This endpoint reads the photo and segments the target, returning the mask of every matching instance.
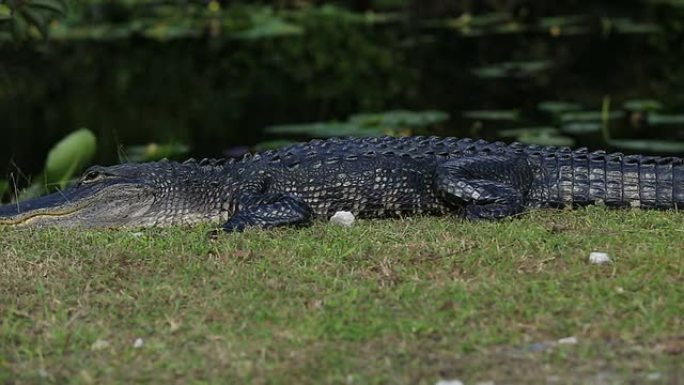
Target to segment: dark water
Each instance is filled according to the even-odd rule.
[[[506,31],[506,23],[467,30],[435,20],[406,21],[366,26],[330,19],[309,24],[302,36],[243,41],[227,39],[198,38],[163,41],[135,37],[108,41],[53,41],[35,46],[0,45],[0,114],[3,126],[0,141],[0,169],[4,175],[19,170],[30,175],[41,171],[48,149],[65,134],[86,126],[99,136],[97,163],[114,163],[121,159],[123,145],[175,142],[190,145],[190,156],[219,156],[231,147],[256,143],[273,137],[263,133],[263,128],[272,124],[341,120],[353,113],[402,109],[436,109],[448,112],[452,119],[427,133],[500,139],[502,129],[545,126],[557,128],[567,123],[538,107],[546,100],[580,104],[583,111],[600,111],[605,100],[610,100],[610,112],[617,113],[610,123],[612,137],[684,141],[684,124],[677,121],[684,108],[684,47],[681,9],[643,5],[624,11],[603,8],[576,19],[563,16],[560,22],[545,19],[558,11],[545,10],[520,31]],[[652,99],[661,105],[658,116],[665,116],[666,124],[659,124],[642,111],[633,112],[623,104],[634,99]],[[587,133],[559,133],[577,144],[604,147],[602,132],[590,128]],[[480,110],[514,110],[509,118]]]

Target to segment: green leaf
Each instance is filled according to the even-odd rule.
[[[28,7],[35,9],[41,9],[56,13],[61,15],[65,15],[66,11],[66,5],[64,1],[56,0],[30,0],[28,3]]]
[[[613,26],[618,33],[627,34],[652,34],[661,32],[662,28],[658,25],[653,23],[646,23],[636,22],[628,18],[616,18],[611,20]]]
[[[17,13],[13,19],[13,28],[12,32],[15,39],[22,39],[26,37],[27,31],[29,26],[28,22],[23,15]]]
[[[569,147],[574,146],[575,140],[569,137],[559,135],[544,133],[538,134],[524,134],[517,138],[517,140],[523,143],[531,144],[535,144],[545,146],[555,146],[562,147],[566,146]]]
[[[449,119],[449,114],[443,111],[431,110],[419,111],[397,110],[377,113],[370,113],[356,114],[351,116],[348,121],[355,124],[380,128],[424,128],[445,122]]]
[[[1,4],[0,4],[0,22],[7,20],[11,20],[12,18],[12,10],[7,5]]]
[[[513,78],[524,78],[531,77],[552,67],[552,63],[549,61],[530,61],[528,62],[504,62],[480,67],[472,70],[472,73],[479,78],[488,79]]]
[[[513,121],[518,120],[519,116],[519,110],[472,110],[463,112],[463,117],[474,120],[493,121]]]
[[[652,113],[647,116],[648,123],[651,125],[684,125],[684,115],[664,114],[660,114]]]
[[[557,135],[560,133],[558,129],[554,127],[544,126],[538,127],[528,127],[509,129],[498,131],[497,135],[502,138],[517,138],[523,136],[538,136],[545,135],[550,136]]]
[[[574,135],[582,135],[600,132],[602,128],[602,123],[599,121],[579,121],[577,122],[571,122],[564,124],[561,129],[564,133]]]
[[[250,15],[251,25],[245,30],[234,33],[233,36],[240,39],[252,40],[285,36],[300,35],[304,33],[303,28],[299,26],[286,21],[277,15],[270,9],[265,9],[259,12],[256,12]]]
[[[36,27],[40,33],[42,37],[47,37],[47,19],[39,12],[35,10],[28,8],[23,8],[19,10],[19,14],[24,17],[27,21],[29,25]]]
[[[146,162],[169,158],[177,157],[188,153],[190,148],[186,145],[178,143],[159,144],[157,143],[150,143],[146,145],[136,146],[130,146],[125,149],[126,160],[132,162]]]
[[[573,146],[575,143],[574,139],[560,134],[558,129],[554,127],[542,126],[538,127],[531,127],[510,129],[497,132],[498,135],[503,138],[513,138],[517,141],[528,144],[535,144],[547,146],[557,146],[561,147],[566,146]]]
[[[63,139],[52,148],[47,157],[45,168],[46,181],[48,186],[57,185],[61,187],[65,186],[81,168],[90,162],[95,153],[97,140],[95,136],[89,129],[81,129],[72,133]]]
[[[630,111],[652,111],[660,110],[664,107],[659,101],[650,99],[636,99],[632,100],[628,100],[623,103],[623,109]]]
[[[364,128],[356,124],[340,122],[317,122],[319,123],[280,125],[266,127],[265,132],[272,134],[305,135],[307,136],[325,138],[343,136],[379,136],[385,134],[381,129],[373,128]]]
[[[622,150],[626,150],[644,153],[653,153],[676,154],[684,153],[684,142],[669,141],[663,140],[609,140],[608,143],[611,146]]]
[[[601,122],[603,118],[603,111],[583,111],[581,112],[572,112],[564,113],[561,117],[562,122],[582,121],[592,121]],[[625,116],[623,111],[612,111],[607,114],[607,118],[610,120],[619,119]]]
[[[566,112],[577,111],[582,109],[582,105],[575,103],[564,102],[558,101],[546,101],[538,103],[537,108],[541,111],[547,112],[551,114],[561,114]]]
[[[566,27],[571,25],[575,25],[586,22],[589,16],[583,15],[564,15],[560,16],[544,17],[540,18],[538,22],[539,26],[544,28],[561,27]]]
[[[269,141],[264,141],[259,143],[254,146],[254,150],[258,152],[269,150],[274,150],[298,143],[298,142],[290,140],[271,140]]]

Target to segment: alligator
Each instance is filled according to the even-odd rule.
[[[185,225],[209,222],[219,225],[224,232],[240,231],[250,227],[303,226],[318,218],[328,218],[338,211],[349,211],[360,218],[376,218],[451,214],[473,220],[510,218],[531,209],[573,207],[601,204],[611,207],[637,207],[653,209],[677,209],[684,206],[684,163],[681,158],[632,155],[575,149],[468,139],[429,137],[375,137],[317,140],[246,156],[239,160],[190,160],[182,163],[170,161],[91,167],[69,188],[36,199],[0,206],[0,227],[41,227],[45,226],[115,228]]]

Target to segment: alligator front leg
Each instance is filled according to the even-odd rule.
[[[475,155],[450,160],[438,166],[435,173],[434,187],[440,197],[449,204],[464,209],[464,214],[467,219],[498,219],[521,213],[524,209],[524,202],[534,177],[532,168],[525,158],[513,156]]]
[[[312,218],[312,211],[308,204],[298,198],[288,195],[276,193],[267,193],[263,194],[253,193],[241,193],[236,199],[235,205],[236,211],[232,217],[222,226],[223,231],[228,232],[232,232],[241,231],[248,227],[252,227],[271,228],[280,226],[295,225],[306,225],[310,223]]]

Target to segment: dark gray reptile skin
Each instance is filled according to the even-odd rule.
[[[588,150],[485,142],[480,140],[428,137],[383,137],[319,140],[246,157],[236,162],[213,161],[163,162],[92,168],[85,174],[87,178],[101,177],[103,185],[123,181],[144,183],[153,190],[154,202],[137,221],[133,216],[120,226],[149,226],[222,220],[224,231],[238,231],[250,226],[269,227],[306,224],[315,218],[326,218],[341,210],[350,211],[360,217],[370,218],[419,214],[437,215],[451,213],[471,219],[497,219],[523,212],[529,208],[577,206],[600,203],[613,207],[631,207],[675,209],[684,204],[684,167],[680,158],[614,154]],[[19,214],[41,204],[28,202],[19,205],[0,207],[0,217]],[[92,188],[98,185],[81,183],[71,189]],[[76,194],[68,190],[61,195]]]

